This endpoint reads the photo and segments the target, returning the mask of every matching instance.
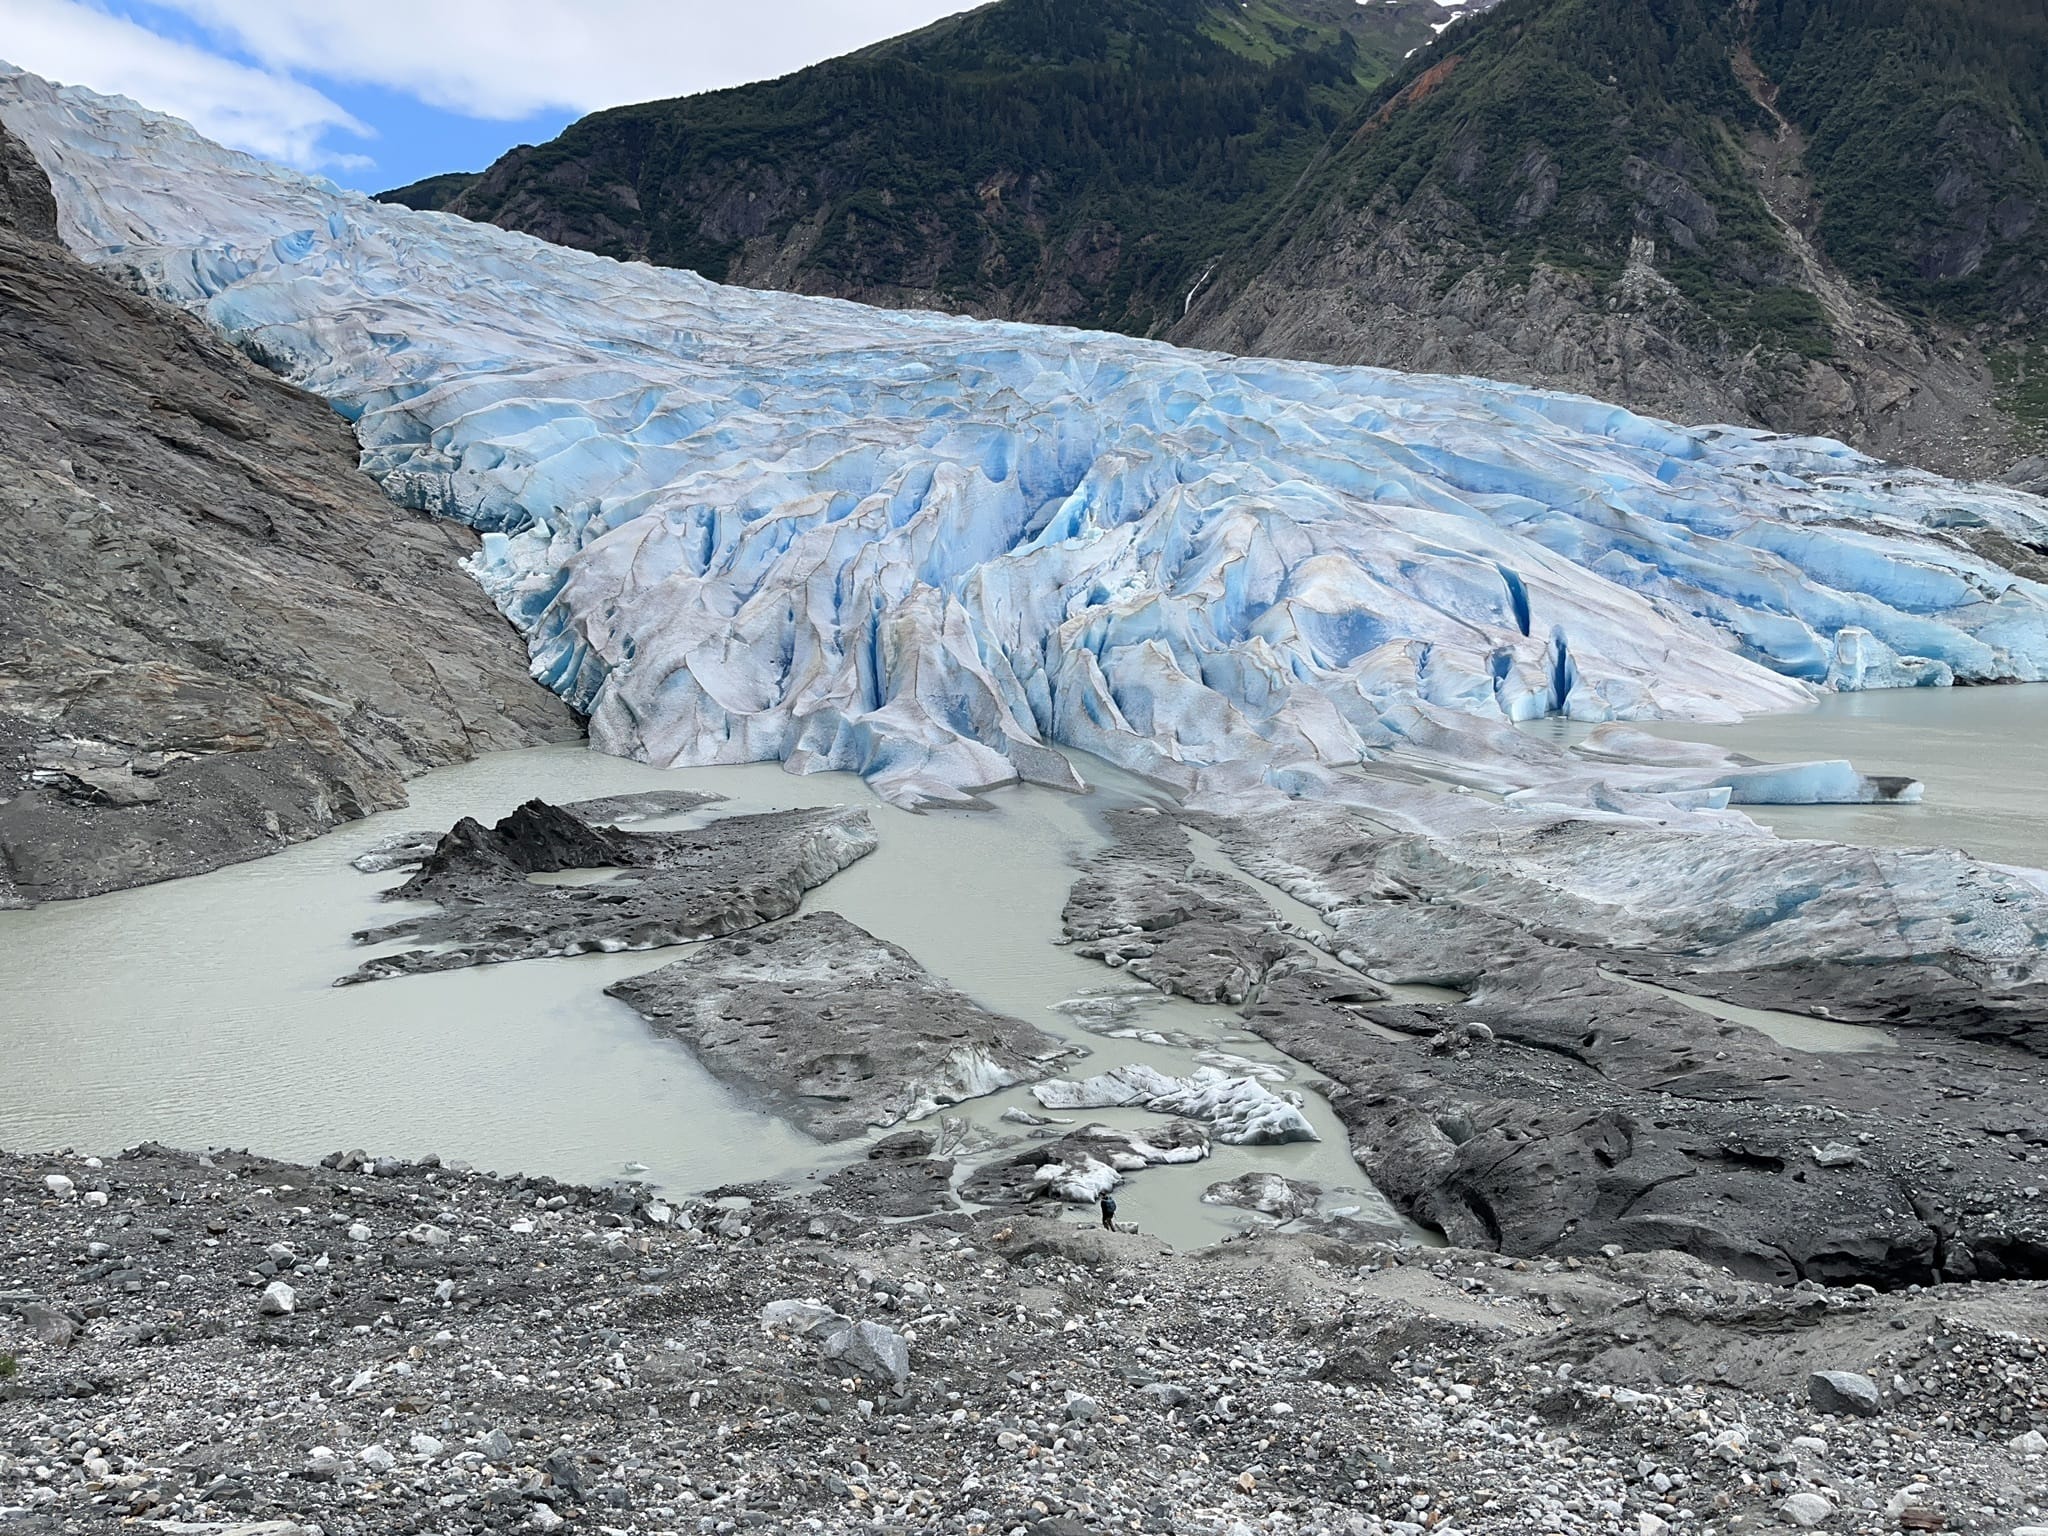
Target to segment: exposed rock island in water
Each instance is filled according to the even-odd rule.
[[[940,1108],[1044,1077],[1072,1048],[1033,1026],[985,1009],[940,981],[902,949],[875,938],[834,912],[818,912],[694,948],[679,961],[607,988],[656,1025],[680,1038],[713,1073],[779,1110],[820,1140],[838,1140],[905,1120],[921,1120]]]
[[[405,974],[591,952],[651,949],[755,927],[794,911],[804,893],[875,849],[875,834],[866,812],[856,809],[791,810],[718,819],[701,828],[668,832],[624,832],[534,800],[489,828],[467,817],[444,836],[410,879],[386,893],[388,899],[432,901],[442,910],[357,933],[363,945],[414,939],[434,946],[367,961],[336,984],[359,983]],[[535,875],[616,870],[598,883],[565,885],[538,882]]]
[[[558,808],[590,824],[616,825],[686,814],[725,798],[715,793],[695,790],[653,790],[598,797],[564,803]],[[417,830],[390,834],[351,860],[352,867],[361,873],[374,874],[420,866],[434,853],[445,833]]]
[[[1082,871],[1067,919],[1138,976],[1147,960],[1189,949],[1223,960],[1280,945],[1244,1012],[1248,1028],[1322,1076],[1362,1171],[1404,1211],[1457,1243],[1515,1254],[1593,1254],[1608,1246],[1680,1249],[1758,1279],[1897,1286],[1948,1279],[2048,1276],[2048,1217],[2032,1148],[2048,1144],[2048,894],[2025,876],[1943,850],[1875,851],[1706,828],[1684,834],[1618,818],[1535,812],[1396,783],[1358,781],[1348,805],[1303,806],[1246,818],[1125,814],[1110,818],[1117,846]],[[1246,881],[1223,894],[1216,871],[1198,869],[1186,823],[1206,829],[1239,867],[1316,909],[1321,933],[1292,931]],[[1812,1015],[1811,1050],[1701,1010],[1700,996],[1785,1011],[1778,1028]],[[1210,986],[1208,977],[1171,964],[1147,976],[1161,988]],[[1464,1001],[1401,1001],[1400,983],[1448,988]],[[1827,1049],[1857,1023],[1880,1050]],[[1046,1102],[1136,1102],[1134,1094]]]

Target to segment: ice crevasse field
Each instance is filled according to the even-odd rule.
[[[175,119],[0,67],[0,115],[50,172],[72,249],[192,312],[354,421],[368,470],[399,503],[462,519],[485,533],[473,572],[529,641],[535,674],[589,715],[602,748],[667,766],[762,761],[859,772],[898,804],[943,803],[1010,778],[1072,786],[1067,746],[1213,798],[1267,786],[1313,794],[1335,769],[1556,713],[1580,722],[1734,717],[1800,705],[1820,689],[2048,679],[2048,590],[1991,558],[2007,542],[2048,543],[2048,502],[1874,463],[1840,444],[1729,427],[1683,428],[1585,398],[1482,381],[1218,356],[1117,336],[895,311],[714,284],[364,197],[215,146]]]

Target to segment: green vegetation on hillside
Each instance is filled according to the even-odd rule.
[[[1809,134],[1808,163],[1823,199],[1822,235],[1830,258],[1844,270],[1880,283],[1895,303],[1958,320],[2002,319],[2028,309],[2037,320],[2048,307],[2048,7],[2040,0],[1758,0],[1757,56],[1783,88],[1777,106]]]
[[[450,172],[428,177],[406,186],[377,194],[380,200],[422,210],[443,209],[478,180],[480,172]]]
[[[1457,239],[1514,281],[1540,262],[1617,282],[1639,236],[1657,241],[1655,267],[1737,345],[1754,341],[1811,359],[1834,351],[1828,323],[1763,200],[1743,143],[1777,124],[1737,74],[1736,59],[1747,42],[1780,111],[1808,136],[1806,164],[1821,206],[1820,243],[1831,260],[1907,311],[1956,320],[2042,318],[2048,306],[2048,9],[2032,0],[1509,0],[1487,15],[1460,24],[1436,48],[1408,64],[1353,120],[1291,217],[1314,220],[1332,206],[1397,208],[1427,189],[1460,212]],[[1283,226],[1242,263],[1255,270],[1299,225]]]
[[[1427,41],[1435,7],[1411,0],[1362,7],[1349,0],[1004,0],[988,7],[775,82],[594,114],[542,147],[516,152],[471,185],[403,188],[392,200],[445,207],[604,252],[735,278],[795,242],[795,269],[777,285],[845,293],[926,293],[948,301],[1144,331],[1175,312],[1207,262],[1254,237],[1339,123],[1358,109],[1402,55]]]
[[[1738,9],[1726,0],[1509,0],[1488,15],[1462,23],[1433,52],[1418,59],[1348,128],[1346,143],[1323,170],[1318,195],[1355,207],[1403,205],[1427,188],[1461,214],[1460,239],[1498,260],[1509,279],[1526,274],[1539,262],[1584,273],[1603,285],[1619,280],[1638,237],[1655,242],[1655,268],[1738,340],[1757,339],[1805,356],[1825,356],[1832,345],[1819,303],[1798,287],[1783,241],[1740,155],[1740,136],[1768,119],[1733,73]]]
[[[1998,407],[2013,419],[2021,445],[2036,451],[2048,451],[2048,345],[2038,343],[2008,347],[1993,353],[1989,361],[1998,390]]]

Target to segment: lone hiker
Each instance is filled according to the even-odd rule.
[[[1099,1200],[1103,1230],[1114,1230],[1114,1220],[1117,1209],[1117,1203],[1113,1193],[1105,1191]]]

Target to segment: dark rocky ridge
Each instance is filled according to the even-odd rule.
[[[725,798],[715,793],[695,790],[659,790],[635,792],[568,802],[557,808],[581,822],[610,826],[688,813]],[[387,836],[350,862],[360,873],[373,874],[421,866],[434,854],[448,833],[415,830]]]
[[[1268,927],[1264,903],[1226,875],[1190,865],[1185,832],[1174,818],[1147,810],[1126,808],[1108,815],[1117,833],[1110,847],[1094,857],[1071,890],[1062,914],[1062,927],[1080,955],[1116,965],[1166,991],[1204,1003],[1241,1004],[1276,963],[1299,950],[1296,942]]]
[[[750,929],[794,912],[803,895],[878,846],[866,812],[843,809],[794,810],[723,818],[701,828],[670,832],[627,832],[595,823],[535,799],[488,828],[467,816],[441,839],[411,878],[385,893],[385,899],[436,902],[442,910],[356,933],[357,943],[377,944],[410,939],[439,946],[368,960],[336,985],[482,965],[584,953],[651,949]],[[529,878],[543,873],[618,870],[613,878],[586,885],[547,884]]]
[[[457,563],[476,543],[466,529],[394,508],[360,473],[349,429],[321,402],[259,371],[188,318],[123,290],[54,244],[55,212],[46,179],[21,145],[0,128],[0,541],[9,553],[0,567],[0,906],[97,893],[255,857],[367,813],[404,804],[406,777],[490,751],[578,736],[572,715],[528,676],[523,646]]]
[[[1304,943],[1271,967],[1245,1010],[1249,1028],[1320,1075],[1364,1173],[1406,1212],[1461,1244],[1516,1254],[1594,1254],[1609,1246],[1679,1249],[1757,1279],[1900,1287],[1943,1279],[2048,1276],[2048,1083],[2039,1069],[2048,988],[2003,986],[1938,914],[2022,901],[2024,886],[1947,854],[1962,879],[2001,886],[1950,902],[1910,854],[1890,871],[1869,851],[1761,839],[1732,853],[1753,883],[1722,893],[1703,875],[1693,905],[1668,906],[1659,890],[1632,891],[1638,911],[1576,900],[1608,867],[1672,859],[1667,834],[1554,818],[1513,850],[1490,825],[1469,836],[1386,833],[1340,806],[1301,806],[1283,814],[1202,821],[1245,868],[1319,906],[1348,967],[1319,962]],[[1146,892],[1173,890],[1195,867],[1179,824],[1156,816],[1119,822],[1118,860],[1084,871],[1072,910],[1112,932],[1120,909],[1135,940],[1170,953],[1173,931]],[[1755,1005],[1882,1023],[1896,1032],[1896,1048],[1857,1054],[1800,1051],[1608,974],[1624,968]],[[1399,1004],[1365,969],[1394,980],[1452,986],[1470,994],[1462,1004]],[[1235,948],[1286,937],[1246,886]]]

